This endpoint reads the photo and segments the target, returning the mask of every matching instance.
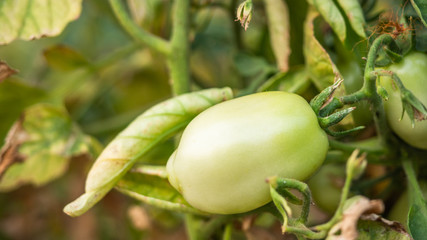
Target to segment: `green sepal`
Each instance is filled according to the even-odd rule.
[[[403,108],[401,118],[402,120],[406,110],[406,112],[411,121],[412,126],[413,128],[415,124],[415,120],[421,121],[422,120],[426,120],[427,118],[427,109],[422,103],[413,93],[406,89],[400,89],[401,93],[402,104]]]
[[[377,85],[377,91],[378,95],[380,95],[383,100],[388,101],[389,97],[388,93],[385,88],[379,85]]]
[[[340,85],[343,81],[344,80],[340,79],[330,86],[326,88],[316,96],[310,101],[310,104],[313,110],[316,114],[317,115],[319,114],[320,110],[324,104],[328,102],[335,91]]]
[[[326,117],[320,118],[318,118],[320,125],[323,128],[327,128],[334,125],[338,123],[354,110],[357,108],[355,107],[351,107],[334,113]]]

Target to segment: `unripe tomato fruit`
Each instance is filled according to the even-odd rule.
[[[345,179],[345,165],[328,164],[323,166],[311,177],[307,183],[310,188],[314,202],[318,207],[324,211],[329,214],[333,214],[336,210],[339,204],[344,183]]]
[[[427,149],[427,121],[415,121],[415,128],[412,128],[411,121],[406,113],[401,121],[399,121],[402,111],[402,104],[399,90],[393,85],[392,80],[388,77],[381,77],[381,85],[387,90],[389,97],[388,101],[385,102],[385,108],[389,124],[392,129],[402,140],[415,147],[423,149]],[[399,63],[390,65],[387,69],[393,71],[401,80],[406,88],[412,92],[426,107],[427,105],[427,82],[426,78],[427,74],[427,55],[422,53],[416,53],[414,52],[404,57],[404,59]]]
[[[269,186],[266,182],[266,178],[273,176],[279,176],[301,180],[305,179],[315,172],[318,167],[322,164],[328,149],[328,140],[326,135],[319,125],[315,114],[308,103],[301,97],[295,94],[280,92],[264,92],[237,98],[214,106],[203,112],[193,119],[184,131],[178,147],[167,163],[167,168],[170,183],[178,190],[191,205],[205,212],[220,214],[232,214],[250,211],[263,205],[270,201]]]

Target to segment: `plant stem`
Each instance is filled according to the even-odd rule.
[[[173,12],[173,25],[171,41],[171,51],[168,57],[168,65],[170,70],[173,92],[176,96],[190,91],[190,87],[189,54],[189,45],[188,41],[189,31],[189,18],[190,0],[175,0]]]
[[[320,231],[325,230],[329,231],[330,228],[334,225],[341,219],[343,212],[344,208],[344,204],[348,197],[348,195],[350,188],[353,176],[349,175],[346,178],[344,186],[342,190],[342,192],[339,205],[334,215],[327,223],[320,225],[316,226],[315,229]]]
[[[391,147],[394,138],[388,125],[386,119],[383,103],[381,96],[377,93],[377,89],[376,82],[378,76],[375,73],[375,62],[378,55],[380,49],[384,46],[388,45],[394,41],[392,37],[387,34],[383,34],[375,40],[370,48],[367,59],[364,76],[364,84],[361,91],[363,91],[370,101],[372,108],[375,125],[378,132],[379,138],[383,145],[387,146],[389,150],[394,149]]]
[[[129,16],[120,0],[109,0],[112,9],[117,18],[124,29],[136,40],[146,45],[152,49],[161,53],[168,56],[171,52],[171,47],[167,41],[144,30],[137,25]]]
[[[186,230],[188,237],[189,240],[199,240],[203,239],[199,230],[201,226],[201,219],[194,215],[190,214],[186,214],[185,216]]]
[[[222,225],[225,225],[231,221],[235,216],[231,215],[220,215],[213,218],[202,227],[201,231],[204,237],[208,239],[211,235],[215,233]]]

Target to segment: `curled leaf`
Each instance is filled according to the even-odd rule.
[[[264,0],[266,8],[266,11],[268,22],[270,41],[276,60],[278,68],[283,72],[287,72],[289,68],[289,56],[291,52],[290,45],[290,26],[289,13],[287,5],[285,1],[281,0]]]
[[[320,13],[325,20],[332,28],[338,37],[341,41],[342,42],[344,42],[346,38],[346,27],[344,18],[333,0],[309,0],[308,2]]]
[[[425,1],[419,0],[411,0],[411,3],[413,7],[417,13],[421,20],[425,27],[426,26],[427,28],[427,5]]]
[[[335,240],[341,239],[352,240],[358,237],[357,223],[363,214],[378,213],[382,213],[384,210],[384,206],[381,200],[369,200],[368,198],[361,196],[356,196],[347,200],[345,204],[345,209],[343,215],[342,220],[332,227],[328,234],[328,240]]]
[[[73,202],[69,204],[64,208],[64,212],[71,216],[78,216],[84,213],[107,194],[126,173],[139,158],[159,143],[170,137],[183,128],[197,115],[204,110],[218,103],[229,99],[233,96],[230,88],[224,88],[222,89],[210,89],[178,96],[163,102],[151,108],[138,117],[114,139],[110,143],[104,150],[93,165],[86,180],[85,193]]]
[[[168,210],[202,215],[206,215],[208,214],[196,209],[188,204],[179,192],[178,192],[169,184],[168,180],[157,176],[144,175],[144,174],[129,172],[117,184],[116,189],[122,193],[142,202],[149,205]]]
[[[305,57],[307,73],[312,80],[317,89],[321,91],[328,87],[334,83],[336,79],[342,79],[340,73],[327,52],[316,38],[315,33],[315,23],[319,16],[319,13],[312,8],[310,8],[305,21],[304,32],[304,57]]]
[[[366,38],[366,34],[364,29],[366,24],[365,21],[362,8],[358,0],[338,0],[338,4],[341,6],[349,21],[351,26],[360,37],[365,38]]]
[[[358,223],[357,229],[358,231],[358,239],[364,240],[365,239],[384,239],[405,240],[410,240],[412,239],[405,229],[402,224],[394,221],[390,221],[379,216],[375,214],[368,215],[362,215]]]

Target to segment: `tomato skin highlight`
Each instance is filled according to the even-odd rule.
[[[308,103],[299,95],[283,92],[264,92],[241,97],[218,104],[199,114],[187,127],[184,131],[178,148],[168,161],[167,168],[170,182],[184,197],[191,205],[206,212],[218,214],[232,214],[246,212],[259,207],[271,201],[269,186],[266,182],[266,178],[277,175],[283,177],[304,180],[314,173],[322,164],[328,149],[328,140],[326,134],[320,127],[315,114]]]
[[[402,110],[402,104],[400,96],[400,91],[393,85],[392,80],[388,77],[381,77],[381,85],[387,90],[389,97],[388,101],[385,102],[385,109],[387,116],[388,122],[393,131],[403,140],[412,146],[422,149],[427,149],[427,121],[415,121],[415,125],[412,129],[411,121],[406,113],[400,121]],[[419,53],[414,52],[409,54],[399,63],[388,66],[387,69],[395,73],[401,80],[406,88],[412,92],[426,107],[427,105],[427,83],[426,79],[427,73],[427,54]]]

